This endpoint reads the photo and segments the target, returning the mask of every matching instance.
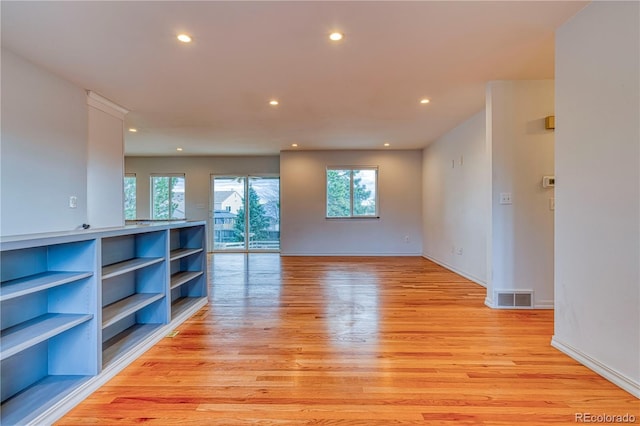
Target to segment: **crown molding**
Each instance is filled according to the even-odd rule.
[[[117,118],[124,120],[124,116],[130,111],[121,106],[98,94],[90,90],[87,90],[87,104]]]

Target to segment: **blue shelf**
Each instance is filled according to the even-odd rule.
[[[159,293],[137,293],[128,297],[106,306],[103,308],[102,321],[103,321],[102,326],[103,329],[140,310],[154,302],[163,298],[165,294]]]
[[[206,304],[206,231],[204,222],[172,223],[156,225],[9,237],[0,237],[0,320],[0,351],[1,387],[0,425],[53,424],[61,415],[135,359],[172,329]]]
[[[202,252],[204,250],[201,248],[181,248],[179,249],[171,250],[170,255],[170,260],[172,261]]]
[[[207,303],[207,297],[184,297],[175,300],[172,305],[171,310],[171,314],[174,319],[182,316],[185,312],[196,311]]]
[[[176,273],[171,276],[171,284],[170,288],[172,290],[198,277],[203,275],[204,271],[182,271],[177,273]]]
[[[106,279],[137,270],[163,261],[165,259],[161,257],[152,257],[148,258],[136,258],[102,267],[102,278]]]
[[[118,362],[123,357],[124,357],[148,338],[151,334],[163,326],[156,324],[136,324],[103,343],[102,359],[103,368],[106,368],[113,364]]]
[[[0,353],[0,360],[3,360],[48,339],[66,331],[74,327],[92,319],[94,315],[88,314],[61,314],[49,313],[37,317],[14,326],[2,331],[0,339],[0,347],[3,349]]]
[[[24,425],[32,422],[43,413],[64,399],[72,392],[90,379],[92,376],[53,375],[55,376],[47,376],[28,387],[2,404],[0,424],[7,425]]]
[[[59,286],[93,276],[92,272],[66,272],[48,271],[17,279],[3,282],[0,288],[0,301],[4,301],[23,296],[36,292]]]

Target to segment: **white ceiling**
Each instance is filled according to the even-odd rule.
[[[138,128],[137,134],[125,132],[126,155],[177,155],[176,146],[184,149],[180,155],[273,155],[297,142],[301,149],[380,149],[385,141],[394,149],[421,149],[484,106],[484,85],[489,80],[554,78],[554,30],[584,6],[586,2],[364,2],[329,1],[323,2],[185,2],[181,1],[71,2],[1,2],[2,45],[39,65],[130,110],[125,126]],[[326,36],[335,29],[345,33],[344,41],[332,44]],[[192,34],[194,41],[186,46],[174,38],[181,32]],[[274,97],[281,102],[276,108],[267,103]],[[432,99],[428,105],[418,103],[423,96]]]

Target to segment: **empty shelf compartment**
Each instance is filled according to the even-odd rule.
[[[102,319],[103,321],[102,328],[105,328],[155,302],[163,298],[165,294],[159,293],[137,293],[108,305],[103,308]]]
[[[172,290],[204,274],[202,271],[182,271],[176,273],[171,276],[171,290]]]
[[[66,314],[48,313],[24,322],[2,331],[0,339],[0,346],[3,350],[0,353],[0,360],[3,360],[19,352],[66,331],[93,318],[93,314]]]

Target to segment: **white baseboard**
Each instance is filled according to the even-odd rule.
[[[541,300],[536,302],[533,308],[536,309],[554,309],[554,300]]]
[[[560,341],[553,335],[551,342],[551,346],[557,349],[603,377],[624,390],[628,392],[635,397],[640,399],[640,383],[607,366],[599,361],[582,352],[578,349],[571,346]]]
[[[460,270],[446,263],[424,253],[421,256],[433,262],[450,270],[455,273],[464,277],[486,288],[486,281],[482,280],[481,279],[470,274]]]
[[[490,297],[487,296],[485,299],[484,304],[488,307],[492,309],[496,309],[496,307],[493,301]]]

